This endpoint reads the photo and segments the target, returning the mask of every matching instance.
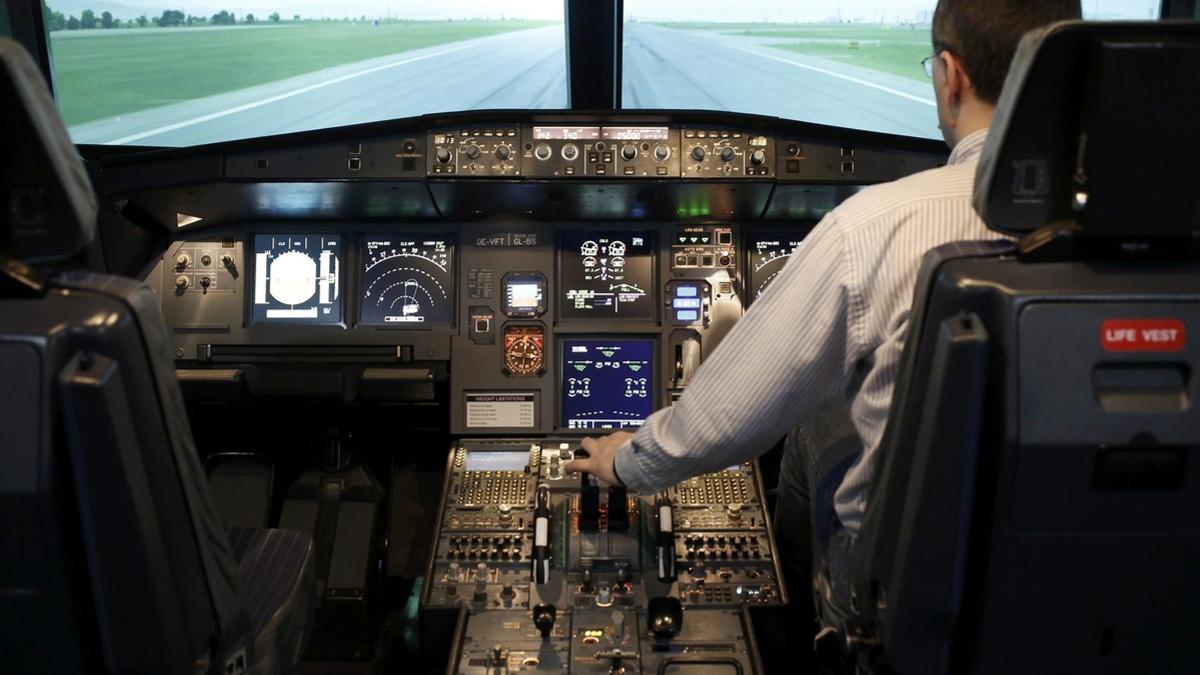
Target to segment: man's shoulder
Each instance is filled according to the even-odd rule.
[[[943,166],[916,173],[890,182],[866,187],[840,204],[834,212],[838,222],[844,227],[864,226],[882,220],[891,221],[927,209],[932,206],[948,204],[958,207],[970,207],[976,166],[975,161],[961,164]]]

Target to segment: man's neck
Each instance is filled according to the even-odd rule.
[[[964,105],[955,127],[956,137],[956,143],[976,132],[989,127],[996,107],[976,101],[969,105]]]

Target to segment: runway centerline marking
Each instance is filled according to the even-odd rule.
[[[870,88],[885,92],[903,98],[932,107],[936,107],[936,102],[889,87],[837,72],[774,55],[742,47],[733,47],[740,51],[791,65],[799,68],[808,70],[851,82]]]
[[[468,49],[475,45],[464,45],[458,47],[373,67],[343,75],[257,101],[155,128],[108,141],[107,144],[122,145],[146,138],[257,108],[359,77]]]

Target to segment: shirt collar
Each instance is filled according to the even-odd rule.
[[[988,130],[986,127],[970,134],[959,141],[954,148],[948,160],[948,164],[952,165],[962,163],[972,159],[978,159],[988,134]]]

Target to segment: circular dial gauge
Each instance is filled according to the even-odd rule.
[[[800,244],[802,236],[794,234],[781,236],[777,238],[763,239],[753,242],[751,252],[751,287],[754,299],[760,297],[778,274],[782,271],[788,260]]]
[[[537,326],[506,327],[504,338],[504,359],[505,369],[514,376],[521,377],[533,377],[541,375],[544,371],[544,347],[545,343],[544,328]]]
[[[451,243],[445,238],[366,238],[362,245],[361,322],[365,324],[414,327],[427,324],[447,324],[451,322],[453,306],[452,300]]]

